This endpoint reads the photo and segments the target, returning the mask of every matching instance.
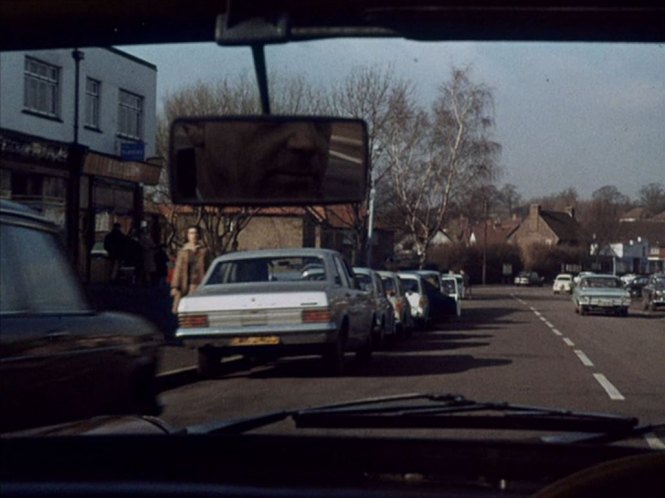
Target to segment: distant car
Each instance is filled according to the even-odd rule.
[[[563,273],[556,276],[556,277],[553,283],[552,290],[554,294],[563,293],[568,293],[568,294],[572,292],[572,282],[573,278],[572,274],[567,273]]]
[[[414,321],[419,328],[426,328],[430,321],[430,304],[425,287],[425,278],[420,274],[413,272],[401,272],[397,274],[404,288],[406,297],[410,306],[411,314]]]
[[[323,356],[325,365],[331,373],[338,373],[343,369],[345,351],[354,350],[362,360],[370,359],[372,351],[373,306],[367,293],[361,289],[350,267],[338,252],[324,249],[281,249],[229,253],[214,260],[197,290],[180,301],[178,309],[179,326],[175,334],[186,346],[198,348],[199,370],[204,376],[212,373],[224,354],[246,354],[252,356],[279,356],[305,354],[319,354]]]
[[[579,284],[573,289],[572,299],[575,306],[575,312],[582,315],[592,312],[614,313],[618,315],[627,316],[629,307],[631,303],[631,298],[629,292],[624,288],[620,279],[614,275],[594,274],[581,277]]]
[[[643,288],[648,284],[649,280],[649,275],[639,275],[634,278],[630,279],[629,283],[623,285],[630,293],[632,297],[636,297],[641,298]]]
[[[650,276],[647,284],[642,290],[642,303],[644,309],[654,310],[659,307],[665,306],[665,272],[657,273]]]
[[[533,271],[522,271],[514,278],[514,284],[520,286],[542,286],[544,282],[544,278],[539,276],[537,272]]]
[[[386,339],[392,339],[396,334],[395,314],[391,303],[386,294],[380,275],[372,269],[359,267],[354,267],[353,271],[362,289],[369,293],[374,307],[374,341],[377,346],[381,344]]]
[[[29,209],[17,204],[0,200],[0,407],[0,432],[54,424],[100,415],[123,414],[159,414],[160,408],[157,400],[155,380],[161,339],[156,328],[140,318],[120,313],[96,313],[90,307],[60,246],[58,228]]]
[[[574,287],[579,284],[581,278],[591,275],[595,275],[596,273],[592,271],[582,271],[573,277],[573,287]]]
[[[457,287],[458,291],[459,299],[465,299],[466,297],[466,288],[465,279],[463,275],[459,274],[453,274],[452,276],[456,279],[457,283]]]
[[[413,327],[413,323],[410,306],[406,297],[403,285],[396,273],[388,271],[378,271],[384,285],[384,289],[388,298],[392,304],[395,315],[395,321],[398,334],[408,334]]]
[[[451,300],[453,308],[451,310],[451,305],[448,306],[448,314],[460,317],[462,313],[461,298],[458,285],[459,285],[458,279],[454,276],[443,275],[442,278],[442,293]]]

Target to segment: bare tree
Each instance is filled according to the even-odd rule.
[[[403,99],[393,102],[392,126],[389,134],[388,159],[395,199],[405,217],[405,229],[412,239],[420,267],[424,265],[431,241],[444,224],[451,208],[455,204],[461,205],[469,192],[492,181],[498,173],[497,161],[501,146],[490,139],[494,123],[492,92],[486,85],[474,83],[470,78],[470,69],[452,68],[450,80],[440,86],[438,96],[429,114],[415,106],[414,102],[406,95]]]
[[[661,183],[654,182],[642,187],[638,192],[639,196],[638,203],[652,214],[657,214],[665,210],[665,186]]]
[[[619,191],[615,186],[608,185],[600,188],[593,192],[591,202],[588,208],[587,214],[588,218],[585,224],[586,231],[591,235],[592,241],[596,249],[596,257],[609,244],[618,241],[621,227],[619,220],[622,213],[626,210],[630,203],[630,199]]]
[[[393,105],[396,99],[410,91],[410,83],[396,78],[391,66],[384,67],[374,66],[355,67],[341,82],[336,85],[328,96],[327,108],[331,114],[362,119],[367,123],[370,155],[370,176],[372,185],[376,190],[380,199],[388,174],[384,160],[388,141],[386,137],[388,122],[392,120],[394,110]],[[366,256],[368,242],[367,238],[369,215],[369,197],[363,203],[345,208],[345,216],[338,221],[353,233],[355,245],[354,256],[354,264],[362,264]]]

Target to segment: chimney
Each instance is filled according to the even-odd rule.
[[[539,222],[541,210],[541,206],[538,204],[531,204],[529,208],[529,213],[528,217],[529,221],[529,230],[533,232],[538,231],[539,227]]]
[[[565,212],[572,218],[575,219],[575,207],[573,206],[568,206],[565,208]]]

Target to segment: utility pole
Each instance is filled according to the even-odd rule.
[[[488,209],[488,205],[487,194],[485,191],[484,202],[484,218],[483,222],[484,226],[483,247],[482,268],[482,286],[486,285],[486,278],[487,256],[487,234],[488,230],[487,227]]]
[[[372,245],[374,222],[374,211],[376,191],[375,186],[375,178],[373,164],[371,160],[374,155],[380,151],[379,147],[375,145],[372,149],[372,154],[370,154],[370,184],[368,218],[367,244],[366,251],[366,266],[371,269],[372,261]]]
[[[79,145],[79,112],[80,90],[80,64],[84,57],[84,53],[77,48],[72,51],[71,55],[75,62],[74,110],[73,139],[69,149],[69,171],[68,194],[66,213],[67,242],[70,258],[78,272],[79,254],[79,223],[80,201],[80,192],[81,176],[87,148]]]

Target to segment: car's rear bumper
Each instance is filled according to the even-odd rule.
[[[305,324],[295,325],[285,330],[283,326],[266,326],[251,328],[179,328],[176,333],[176,338],[182,340],[185,345],[191,347],[197,347],[212,346],[240,353],[250,350],[254,351],[271,349],[278,350],[310,351],[315,352],[321,350],[325,345],[333,343],[338,337],[337,326],[332,323]]]

